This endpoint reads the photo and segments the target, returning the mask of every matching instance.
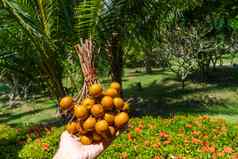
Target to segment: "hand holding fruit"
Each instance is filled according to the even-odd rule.
[[[127,112],[128,110],[128,103],[123,100],[120,96],[121,87],[119,83],[113,82],[108,89],[104,91],[100,84],[94,84],[90,86],[89,91],[90,96],[82,100],[82,102],[78,104],[74,103],[72,97],[67,96],[61,99],[60,103],[60,107],[64,110],[69,110],[74,116],[72,120],[67,124],[66,128],[69,133],[76,138],[78,138],[81,143],[85,145],[89,145],[93,143],[108,141],[112,140],[120,129],[128,123],[129,117]]]

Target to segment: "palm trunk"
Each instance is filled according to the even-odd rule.
[[[151,64],[152,60],[151,58],[152,58],[151,54],[152,50],[151,48],[145,48],[144,53],[144,58],[145,62],[144,60],[145,64],[144,62],[145,66],[145,69],[146,73],[152,73],[152,62]]]
[[[114,33],[112,37],[111,43],[108,54],[109,56],[109,61],[111,62],[110,66],[111,64],[110,72],[112,81],[115,81],[121,84],[122,84],[123,65],[123,56],[124,52],[119,39],[120,37],[120,35]]]

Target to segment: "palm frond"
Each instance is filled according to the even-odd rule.
[[[3,4],[4,8],[6,8],[12,16],[14,16],[18,23],[27,31],[29,35],[34,36],[40,37],[42,36],[38,29],[37,28],[32,22],[31,18],[27,12],[26,12],[14,1],[5,0],[1,0],[2,4]]]
[[[102,1],[100,0],[81,0],[83,1],[79,1],[74,7],[74,31],[78,37],[79,38],[85,39],[90,37],[94,37],[95,35],[96,24],[98,23],[98,17],[99,17],[102,5]]]

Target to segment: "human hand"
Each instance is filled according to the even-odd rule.
[[[88,145],[84,145],[80,143],[78,139],[70,134],[66,131],[64,131],[61,136],[59,148],[53,159],[94,159],[105,150],[107,146],[109,146],[111,142],[102,142],[94,144]]]

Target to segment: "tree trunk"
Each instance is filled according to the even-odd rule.
[[[121,85],[122,83],[123,65],[123,56],[124,52],[119,39],[121,35],[114,33],[112,36],[111,44],[110,45],[108,54],[109,56],[109,60],[111,61],[111,65],[110,72],[112,81],[115,81],[120,83]]]
[[[152,58],[151,54],[152,50],[151,48],[145,48],[144,53],[144,58],[145,62],[144,60],[145,64],[144,62],[145,66],[145,69],[146,73],[152,73],[152,62],[151,64],[152,60],[151,58]]]

